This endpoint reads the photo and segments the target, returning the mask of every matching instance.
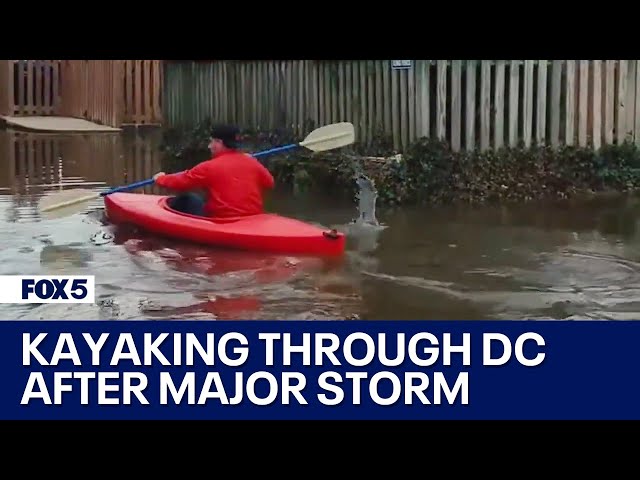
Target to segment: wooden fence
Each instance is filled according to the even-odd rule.
[[[88,60],[79,61],[69,60],[60,61],[62,76],[60,95],[60,107],[55,111],[58,115],[84,118],[96,123],[113,126],[120,126],[123,122],[123,98],[121,94],[121,89],[117,88],[122,77],[121,62]]]
[[[124,77],[122,98],[124,102],[124,124],[161,124],[163,119],[162,110],[163,78],[162,71],[162,61],[156,60],[123,60]]]
[[[0,115],[18,116],[29,115],[60,115],[86,119],[98,123],[116,127],[130,124],[135,125],[147,124],[158,125],[162,123],[162,62],[157,60],[0,60]]]
[[[165,70],[165,125],[170,126],[191,126],[208,117],[262,129],[293,128],[300,136],[308,132],[308,122],[319,125],[340,121],[354,122],[359,142],[370,143],[380,132],[392,136],[395,146],[401,149],[417,138],[425,136],[446,139],[455,149],[496,148],[506,145],[541,143],[555,145],[570,144],[599,146],[629,138],[640,144],[640,69],[636,60],[417,60],[407,69],[393,70],[390,61],[245,61],[167,62]]]

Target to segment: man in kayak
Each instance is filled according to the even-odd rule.
[[[156,185],[183,192],[170,200],[170,205],[173,209],[193,215],[215,217],[236,217],[264,213],[262,191],[274,188],[274,179],[270,172],[255,158],[239,150],[239,129],[234,126],[221,125],[212,129],[209,148],[213,157],[186,171],[172,174],[156,173],[153,177]],[[203,190],[207,192],[207,201],[192,190]]]

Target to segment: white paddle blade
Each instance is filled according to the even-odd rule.
[[[84,213],[87,207],[87,203],[80,204],[76,204],[64,206],[42,212],[40,212],[40,218],[44,220],[52,220],[59,219],[72,216],[80,213]]]
[[[352,144],[355,140],[355,133],[353,124],[349,122],[342,122],[324,126],[317,129],[310,133],[299,145],[308,148],[313,151],[324,151],[342,147]]]
[[[76,189],[52,193],[42,198],[39,205],[39,209],[40,213],[53,218],[57,218],[61,216],[66,216],[75,214],[86,209],[87,203],[100,197],[99,193],[94,191],[83,189]]]

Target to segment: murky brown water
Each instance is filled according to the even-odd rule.
[[[157,135],[129,136],[106,134],[97,136],[20,134],[0,130],[0,274],[95,273],[97,305],[0,305],[0,319],[167,319],[171,318],[322,319],[362,318],[441,319],[525,318],[540,319],[630,319],[640,317],[640,243],[637,230],[640,214],[640,200],[614,198],[559,204],[480,208],[430,208],[377,211],[378,219],[388,227],[381,231],[360,227],[350,227],[349,253],[343,264],[328,268],[308,259],[220,250],[163,239],[102,223],[100,201],[91,204],[87,213],[54,220],[41,219],[37,202],[42,193],[72,185],[99,189],[144,179],[161,169]],[[274,194],[269,201],[269,210],[322,224],[344,228],[357,215],[355,205],[337,200],[332,196],[294,198],[286,194]]]

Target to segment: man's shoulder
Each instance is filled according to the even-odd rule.
[[[213,167],[215,164],[215,158],[209,158],[209,159],[201,161],[191,168],[192,170],[195,169],[199,170],[203,169],[207,169]]]
[[[229,168],[233,169],[238,168],[248,169],[258,168],[262,164],[254,157],[249,153],[238,151],[233,152],[226,152],[210,160],[203,162],[203,165],[207,164],[205,168],[214,170],[223,169],[225,170]]]
[[[256,165],[262,165],[256,157],[249,153],[241,151],[237,151],[229,153],[229,159],[235,161],[241,161]]]
[[[246,152],[237,150],[238,151],[228,151],[221,154],[218,156],[210,160],[229,159],[250,159],[257,160],[251,154]]]
[[[257,161],[257,159],[250,153],[242,151],[237,151],[236,154],[246,159]]]

